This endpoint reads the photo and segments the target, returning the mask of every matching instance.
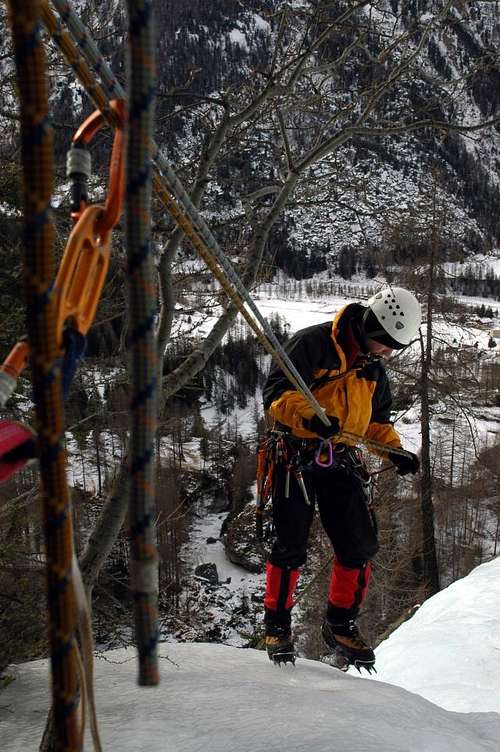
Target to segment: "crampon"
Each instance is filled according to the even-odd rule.
[[[369,674],[373,673],[377,673],[375,668],[374,661],[368,661],[348,655],[342,648],[337,647],[334,653],[326,655],[321,658],[321,662],[333,667],[343,672],[347,672],[350,666],[355,667],[361,674],[361,669],[365,669]]]
[[[269,659],[276,665],[281,666],[281,665],[290,663],[295,664],[296,654],[294,646],[291,638],[287,638],[272,636],[266,636],[266,648]]]
[[[361,673],[361,669],[365,669],[369,674],[376,673],[375,664],[375,655],[372,649],[365,641],[353,620],[343,624],[332,624],[325,620],[322,626],[322,635],[325,642],[333,651],[331,655],[323,657],[322,661],[345,672],[352,665]]]

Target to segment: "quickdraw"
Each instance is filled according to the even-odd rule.
[[[125,104],[121,99],[110,102],[122,127],[116,128],[110,163],[107,197],[104,205],[88,203],[87,184],[90,173],[90,155],[86,147],[105,123],[102,113],[97,111],[90,115],[75,133],[67,162],[67,174],[72,180],[72,197],[71,216],[75,224],[66,245],[53,288],[56,299],[56,339],[63,358],[63,392],[66,394],[78,363],[85,350],[85,337],[93,322],[108,270],[111,252],[111,231],[118,221],[122,210],[124,191],[124,140]],[[26,436],[29,429],[8,420],[0,421],[0,481],[6,480],[34,456],[33,435]],[[4,407],[16,387],[18,378],[29,363],[30,349],[26,339],[22,339],[13,348],[0,368],[0,407]]]

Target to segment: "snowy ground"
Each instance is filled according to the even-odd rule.
[[[378,672],[377,679],[398,685],[448,709],[461,712],[500,712],[500,557],[471,571],[467,577],[457,581],[424,603],[411,619],[399,627],[376,651]]]
[[[272,666],[263,652],[211,644],[170,644],[161,646],[161,684],[157,689],[136,687],[136,660],[132,649],[112,651],[96,662],[97,707],[104,748],[107,752],[225,752],[306,752],[498,752],[500,735],[500,558],[483,565],[430,600],[377,650],[378,680],[348,675],[315,661],[298,660],[296,666],[279,669]],[[48,661],[39,661],[14,667],[16,678],[0,695],[0,724],[3,749],[13,752],[37,751],[48,703]],[[400,688],[411,684],[412,693]],[[432,697],[432,703],[416,692]],[[89,738],[85,750],[92,749]]]

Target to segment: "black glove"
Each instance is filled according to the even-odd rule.
[[[324,439],[328,439],[339,433],[340,429],[338,417],[329,415],[327,416],[330,421],[331,425],[329,426],[324,425],[320,418],[315,414],[309,419],[303,419],[303,427],[307,430],[318,435],[320,437]]]
[[[420,461],[416,454],[409,452],[410,457],[394,453],[388,453],[388,459],[396,466],[398,475],[404,476],[410,473],[414,474],[417,473],[420,467]]]

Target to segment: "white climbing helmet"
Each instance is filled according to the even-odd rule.
[[[363,318],[363,328],[365,336],[383,343],[395,349],[401,349],[409,344],[416,335],[420,326],[422,317],[420,304],[414,295],[406,289],[387,286],[368,299],[368,308]]]

